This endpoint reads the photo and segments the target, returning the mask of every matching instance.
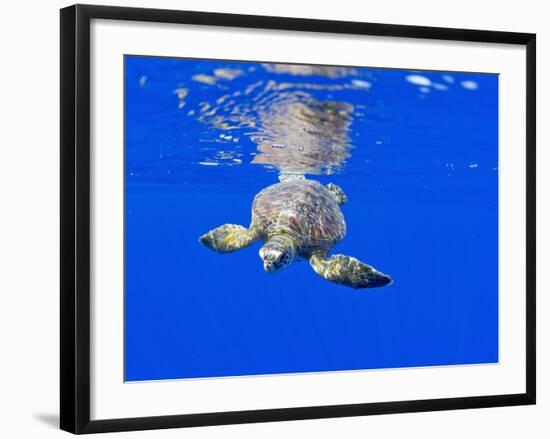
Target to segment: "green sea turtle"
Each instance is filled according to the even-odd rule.
[[[271,272],[281,269],[297,259],[306,259],[318,275],[332,282],[354,288],[368,288],[385,286],[392,282],[391,278],[353,257],[338,254],[328,257],[327,253],[334,245],[343,239],[346,233],[346,224],[339,205],[347,202],[347,197],[339,186],[331,183],[325,186],[317,181],[294,177],[289,179],[281,178],[280,182],[264,189],[257,194],[252,204],[252,220],[248,229],[240,225],[226,224],[212,230],[200,237],[199,241],[207,247],[220,253],[227,253],[242,249],[259,240],[265,241],[259,252],[265,271]]]

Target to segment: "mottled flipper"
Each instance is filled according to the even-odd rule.
[[[200,243],[209,248],[220,253],[230,253],[244,248],[248,246],[258,239],[255,233],[247,229],[240,225],[230,224],[225,224],[210,231],[199,238]]]
[[[392,279],[388,276],[382,273],[353,257],[338,254],[327,258],[324,254],[314,254],[309,260],[314,271],[322,277],[330,281],[343,285],[357,289],[362,288],[372,288],[385,286],[392,283]]]

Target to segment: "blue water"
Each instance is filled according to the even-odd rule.
[[[464,364],[498,362],[498,75],[367,68],[332,68],[127,56],[125,60],[125,270],[125,377],[128,381]],[[333,252],[354,256],[393,277],[394,283],[384,288],[355,290],[328,282],[315,274],[307,262],[297,262],[276,273],[265,273],[258,253],[260,242],[233,254],[219,255],[200,245],[197,237],[224,223],[249,224],[253,197],[262,189],[277,182],[279,174],[304,174],[323,183],[333,182],[344,188],[350,202],[342,207],[349,233]]]

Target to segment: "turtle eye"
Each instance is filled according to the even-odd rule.
[[[259,252],[260,257],[265,261],[271,262],[271,263],[275,264],[280,260],[283,255],[283,253],[277,250],[270,248],[266,248],[262,247]]]

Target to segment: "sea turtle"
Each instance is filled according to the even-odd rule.
[[[339,205],[347,202],[347,197],[339,186],[331,183],[325,186],[315,180],[302,178],[284,179],[260,191],[254,199],[252,207],[252,220],[248,229],[240,225],[225,224],[210,231],[199,238],[200,243],[211,249],[220,253],[227,253],[242,249],[259,240],[265,241],[259,252],[265,271],[272,272],[281,269],[297,259],[306,259],[318,275],[332,282],[354,288],[368,288],[385,286],[393,282],[391,278],[353,257],[338,254],[327,257],[328,251],[337,243],[343,239],[346,233],[346,224]]]

